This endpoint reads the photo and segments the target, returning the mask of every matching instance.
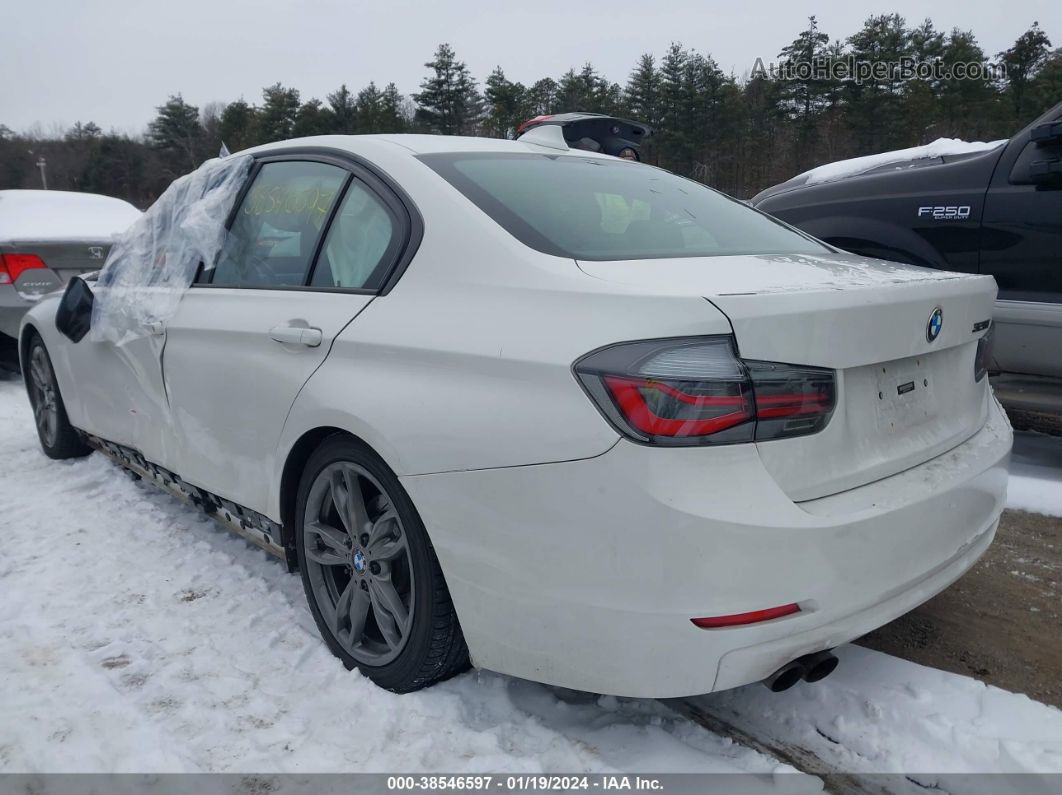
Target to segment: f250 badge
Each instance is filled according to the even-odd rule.
[[[969,218],[971,214],[971,207],[967,205],[961,206],[923,206],[918,208],[917,214],[919,218],[925,217],[929,217],[933,220],[965,220]]]

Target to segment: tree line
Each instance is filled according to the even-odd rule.
[[[499,65],[480,84],[448,43],[438,46],[417,92],[404,96],[393,82],[380,89],[374,82],[355,92],[345,83],[322,99],[303,97],[297,89],[277,83],[263,89],[260,102],[213,103],[200,108],[175,95],[166,99],[142,136],[105,132],[91,120],[61,131],[15,133],[0,123],[0,187],[40,187],[39,158],[44,157],[50,188],[104,193],[146,206],[175,178],[217,154],[223,144],[233,152],[258,144],[308,135],[407,132],[514,137],[519,123],[536,115],[574,111],[599,112],[641,120],[655,129],[642,158],[742,198],[823,162],[923,144],[942,136],[978,140],[1005,139],[1062,98],[1062,48],[1054,49],[1047,34],[1036,22],[1006,50],[989,57],[970,30],[937,31],[930,19],[912,27],[898,13],[869,17],[861,29],[844,39],[832,39],[811,16],[805,29],[779,53],[769,70],[760,61],[749,75],[726,74],[710,55],[673,43],[662,56],[642,54],[624,84],[610,81],[589,63],[557,77],[543,77],[530,85],[510,80]],[[863,80],[847,79],[828,67],[848,61],[893,64],[892,68]],[[905,75],[898,65],[908,62],[941,64],[940,72]],[[987,66],[975,75],[955,76],[955,64]]]

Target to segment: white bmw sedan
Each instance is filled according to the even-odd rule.
[[[573,689],[641,697],[682,697],[764,680],[777,690],[828,674],[837,661],[828,651],[907,612],[959,578],[990,545],[1004,504],[1011,432],[986,379],[994,279],[865,260],[836,250],[715,191],[650,166],[580,151],[543,137],[515,142],[452,137],[368,136],[305,139],[260,147],[224,221],[226,241],[219,256],[201,265],[169,315],[119,343],[57,332],[58,296],[42,300],[22,321],[20,351],[43,449],[54,458],[101,451],[193,502],[298,568],[322,638],[343,662],[391,691],[411,691],[475,666]]]

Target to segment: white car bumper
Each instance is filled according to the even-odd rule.
[[[623,442],[597,458],[556,464],[413,476],[402,479],[425,521],[443,567],[474,662],[481,667],[569,688],[636,697],[674,697],[720,690],[760,680],[794,657],[848,642],[906,612],[942,590],[970,568],[992,541],[1005,500],[1012,431],[994,399],[985,426],[965,443],[924,464],[876,482],[829,497],[797,504],[788,499],[762,466],[755,445],[690,448],[651,448]],[[796,602],[801,612],[759,624],[710,630],[694,627],[691,618],[737,614]]]

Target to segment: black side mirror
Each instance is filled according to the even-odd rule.
[[[57,330],[75,343],[79,342],[87,333],[91,326],[92,312],[94,301],[94,296],[90,286],[81,278],[74,275],[69,281],[57,309],[55,320]]]
[[[1062,119],[1036,125],[1029,132],[1029,139],[1023,145],[1019,136],[1012,141],[1023,147],[1012,168],[1009,180],[1011,184],[1035,185],[1039,189],[1062,189]]]
[[[1038,145],[1062,143],[1062,119],[1037,125],[1031,130],[1030,137],[1032,142]]]

